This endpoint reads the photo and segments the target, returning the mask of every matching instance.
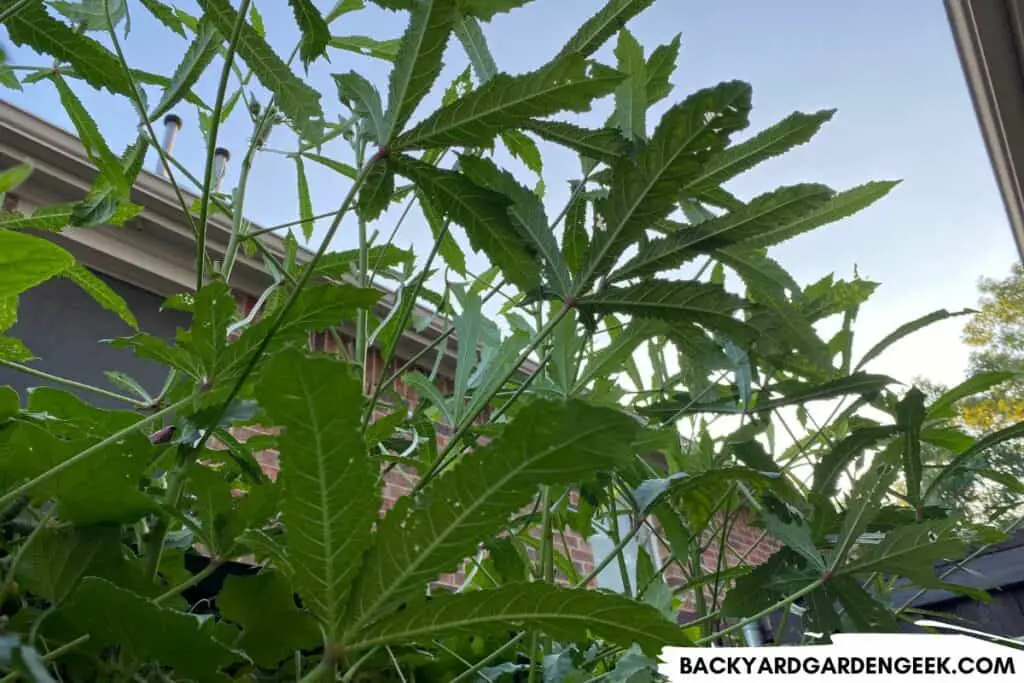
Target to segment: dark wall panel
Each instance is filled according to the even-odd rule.
[[[28,365],[45,372],[107,389],[114,389],[103,371],[118,370],[131,376],[155,396],[166,380],[166,369],[158,364],[137,358],[131,350],[114,348],[101,340],[132,335],[133,330],[113,313],[102,308],[74,284],[62,278],[55,278],[23,294],[20,299],[17,324],[5,334],[19,338],[39,358]],[[189,315],[174,310],[160,311],[163,298],[129,284],[104,276],[99,276],[125,299],[143,331],[169,340],[174,338],[176,329],[189,327]],[[11,385],[21,394],[24,406],[26,388],[49,383],[4,367],[0,367],[0,386]],[[125,408],[127,404],[90,393],[75,392],[95,405]]]

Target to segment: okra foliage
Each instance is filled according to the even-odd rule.
[[[783,187],[743,201],[724,187],[731,179],[810,140],[834,112],[796,113],[750,136],[751,86],[733,80],[679,98],[655,118],[652,107],[671,97],[680,38],[646,51],[625,26],[654,0],[608,0],[541,67],[521,75],[500,71],[486,44],[485,24],[531,0],[371,0],[406,19],[401,37],[348,35],[344,24],[365,2],[288,0],[301,39],[286,59],[271,47],[273,35],[253,1],[198,0],[198,14],[160,0],[0,0],[0,36],[54,62],[46,67],[0,63],[0,84],[13,89],[54,88],[96,173],[90,192],[73,202],[0,214],[0,364],[47,381],[24,395],[0,388],[0,464],[5,680],[140,680],[649,680],[660,648],[728,639],[742,624],[801,600],[815,632],[894,629],[908,611],[887,599],[896,584],[962,590],[935,576],[931,566],[999,533],[949,516],[933,502],[942,478],[972,466],[985,448],[1022,435],[1020,426],[979,437],[955,426],[955,402],[1006,378],[974,379],[931,402],[862,366],[912,331],[955,314],[942,311],[907,324],[853,364],[853,322],[876,284],[830,276],[803,287],[767,254],[770,247],[863,210],[896,185],[879,181],[837,191],[816,182]],[[195,236],[195,287],[164,304],[192,317],[171,341],[142,330],[123,298],[42,231],[103,230],[148,219],[133,190],[147,155],[164,162],[184,226]],[[19,298],[36,285],[63,276],[137,331],[109,342],[168,369],[159,392],[110,367],[110,389],[44,373],[16,332]],[[295,161],[297,221],[261,229],[244,218],[249,169],[275,151]],[[123,56],[132,16],[143,13],[189,43],[159,74],[135,68]],[[153,128],[167,113],[194,106],[209,151],[203,168],[189,169],[162,149]],[[130,102],[138,118],[138,140],[117,154],[75,92],[87,87]],[[778,541],[768,562],[702,564],[702,547],[729,550],[729,528],[740,515]],[[219,193],[213,177],[218,131],[237,108],[253,130],[234,189]],[[315,250],[301,248],[316,226],[307,167],[333,170],[348,189]],[[544,195],[544,150],[553,144],[579,154],[580,169],[560,210]],[[562,533],[608,533],[617,547],[592,571],[576,563]],[[414,253],[395,244],[409,211],[434,240],[430,253]],[[0,172],[0,195],[31,190],[34,172],[28,163]],[[948,449],[951,464],[925,483],[920,444]],[[348,53],[390,64],[386,84],[345,67]],[[266,289],[248,292],[232,271],[243,260],[267,274]],[[346,216],[357,223],[357,249],[329,251]],[[331,69],[337,100],[307,84],[303,71]],[[804,431],[777,448],[775,429],[794,409]],[[664,558],[624,550],[639,532],[655,536]],[[608,568],[621,570],[621,593],[588,589]],[[467,69],[449,85],[439,82],[444,59],[464,60]],[[695,601],[699,620],[683,629],[674,616],[685,598]],[[451,594],[427,586],[461,569],[463,588]],[[815,401],[832,401],[833,416],[819,425],[810,413]],[[286,133],[294,152],[266,148],[271,130]],[[260,465],[267,452],[279,453],[280,476],[272,479]],[[477,274],[466,267],[467,246],[492,266]],[[409,490],[392,506],[382,493],[405,481]],[[212,100],[198,94],[204,74],[219,85]],[[826,341],[818,330],[838,317],[842,329]],[[742,418],[722,431],[709,428],[722,415]],[[426,112],[429,94],[443,90],[440,107]],[[349,146],[342,159],[323,149]],[[256,302],[242,312],[238,293]],[[214,229],[231,235],[215,247]]]

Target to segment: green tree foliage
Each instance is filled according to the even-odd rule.
[[[978,399],[964,404],[962,408],[963,420],[976,429],[989,429],[1024,421],[1024,266],[1016,262],[1007,278],[1000,279],[983,279],[979,285],[981,295],[978,311],[964,328],[964,341],[973,349],[970,364],[970,374],[986,372],[1006,372],[1014,375]]]

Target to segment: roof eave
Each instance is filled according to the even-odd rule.
[[[1024,63],[1021,52],[1024,39],[1024,4],[1019,0],[946,0],[947,13],[983,136],[1003,199],[1020,256],[1024,258],[1024,142]]]

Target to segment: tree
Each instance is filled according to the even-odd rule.
[[[964,341],[975,349],[971,354],[969,371],[971,375],[986,372],[1007,372],[1015,375],[980,397],[965,403],[961,410],[964,423],[981,431],[1024,421],[1024,265],[1016,263],[1007,277],[1001,280],[983,279],[978,286],[982,295],[978,311],[964,328]]]

